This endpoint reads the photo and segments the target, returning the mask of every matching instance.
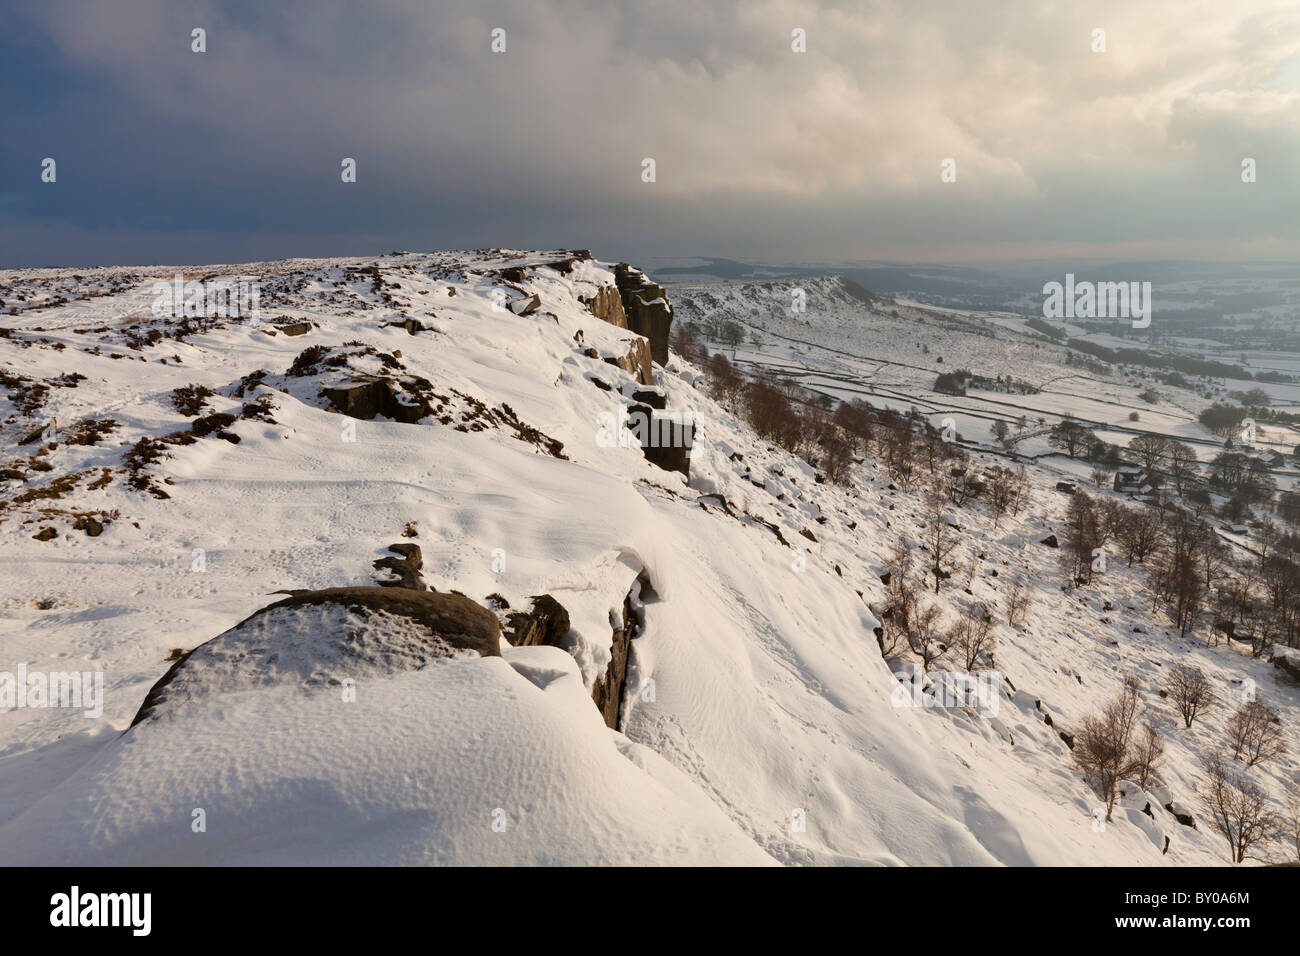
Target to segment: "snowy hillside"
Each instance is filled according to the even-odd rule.
[[[1000,608],[1016,580],[1034,601],[1024,623],[997,622],[997,662],[978,706],[917,707],[878,643],[888,557],[900,540],[921,554],[925,502],[867,456],[842,486],[757,434],[706,387],[702,369],[666,349],[667,322],[711,307],[578,251],[483,251],[183,268],[187,281],[256,280],[261,312],[245,318],[157,318],[152,309],[173,267],[0,272],[1,570],[0,673],[103,675],[103,700],[51,708],[35,694],[0,717],[0,860],[34,864],[545,864],[1222,865],[1227,846],[1201,815],[1204,766],[1246,686],[1279,712],[1288,755],[1252,769],[1278,808],[1298,786],[1300,690],[1281,670],[1234,647],[1181,637],[1154,610],[1141,573],[1115,558],[1100,583],[1067,592],[1049,535],[1062,533],[1066,497],[1053,491],[1058,474],[1031,465],[1029,505],[999,517],[977,500],[952,509],[962,573],[931,599],[947,621],[976,601]],[[770,316],[759,351],[833,384],[837,375],[907,376],[899,321],[835,280],[818,280],[798,332]],[[1166,758],[1144,794],[1130,783],[1104,827],[1066,739],[1120,690],[1125,676],[1137,678],[1144,714],[1165,736]],[[1202,667],[1223,701],[1186,730],[1160,688],[1177,662]],[[1046,376],[1059,368],[1025,332],[994,347],[1017,376]],[[947,362],[980,363],[961,336],[990,338],[955,315],[940,340]],[[674,444],[646,452],[620,423],[640,411]]]
[[[1166,384],[1148,370],[1127,368],[1111,376],[1068,361],[1066,348],[1027,327],[1025,316],[1006,313],[974,313],[870,297],[838,276],[723,283],[681,283],[669,287],[680,320],[695,323],[735,320],[747,331],[746,339],[734,351],[735,359],[746,367],[765,367],[796,378],[805,387],[843,400],[862,396],[878,407],[915,408],[936,424],[950,416],[963,435],[985,441],[992,422],[1026,419],[1029,429],[1058,422],[1067,414],[1094,427],[1103,439],[1122,444],[1141,434],[1161,435],[1187,442],[1204,461],[1222,449],[1222,441],[1197,423],[1197,415],[1211,400],[1191,388]],[[1035,389],[1031,393],[973,387],[964,396],[942,395],[933,390],[937,374],[959,368],[991,379],[1011,377]],[[1300,401],[1300,385],[1205,379],[1199,385],[1219,398],[1231,390],[1263,388],[1283,407]],[[1291,425],[1269,424],[1255,436],[1260,448],[1289,455],[1300,440],[1300,431]],[[1022,453],[1042,457],[1051,451],[1044,437],[1032,437],[1017,446]],[[1112,338],[1107,344],[1118,347],[1134,344]],[[1151,390],[1159,394],[1156,403],[1143,396]],[[1280,477],[1288,485],[1295,473]]]

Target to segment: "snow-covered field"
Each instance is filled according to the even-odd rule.
[[[1164,435],[1188,443],[1204,462],[1222,451],[1223,441],[1196,422],[1198,413],[1212,401],[1189,389],[1170,386],[1136,373],[1101,375],[1065,361],[1066,349],[1027,328],[1024,317],[1003,313],[973,313],[903,301],[880,300],[865,306],[836,276],[727,283],[682,283],[669,286],[679,319],[696,322],[708,317],[738,321],[749,335],[733,354],[742,367],[762,367],[793,378],[806,388],[842,399],[860,397],[879,407],[919,411],[936,427],[950,417],[965,440],[989,443],[991,426],[998,419],[1033,432],[1072,416],[1106,440],[1124,446],[1140,434]],[[964,397],[934,391],[936,375],[960,369],[987,377],[1010,376],[1040,390],[1025,394],[971,387]],[[1300,441],[1300,429],[1270,423],[1256,429],[1256,447],[1290,456]],[[1263,388],[1281,408],[1300,399],[1300,386],[1220,379],[1214,386],[1222,392]],[[1028,438],[1015,445],[1021,455],[1036,458],[1055,454],[1045,436]],[[793,290],[804,292],[803,312],[793,311]],[[1295,475],[1279,471],[1278,485],[1288,488]],[[1149,389],[1158,393],[1154,404],[1140,396]],[[1131,343],[1116,339],[1102,344],[1132,348]],[[713,342],[731,358],[733,348]]]
[[[690,478],[652,466],[637,448],[602,440],[601,421],[639,387],[629,373],[605,360],[627,354],[636,335],[598,320],[583,302],[614,281],[611,265],[580,257],[566,270],[550,265],[568,254],[488,251],[183,268],[188,278],[247,277],[261,281],[261,315],[180,328],[150,317],[154,282],[178,269],[91,270],[95,295],[78,299],[73,269],[0,272],[6,310],[19,292],[26,307],[0,321],[0,428],[9,462],[0,492],[0,672],[103,674],[102,708],[17,706],[0,715],[0,861],[47,864],[541,864],[1220,865],[1228,855],[1197,802],[1203,764],[1246,685],[1281,713],[1289,755],[1253,769],[1276,802],[1298,787],[1300,688],[1239,649],[1180,639],[1154,615],[1140,575],[1114,560],[1100,585],[1064,593],[1056,552],[1038,542],[1060,528],[1065,499],[1051,490],[1057,473],[1031,465],[1032,505],[998,524],[980,503],[954,511],[970,578],[935,597],[949,620],[969,601],[1001,602],[1011,579],[1024,579],[1035,600],[1026,625],[998,624],[998,678],[990,709],[908,707],[874,637],[886,554],[898,538],[917,542],[922,504],[865,461],[843,489],[757,435],[707,394],[698,371],[675,355],[653,374],[671,409],[695,418]],[[791,317],[788,298],[743,303],[764,343],[739,347],[737,359],[791,369],[813,388],[954,418],[983,440],[994,417],[1075,415],[1120,431],[1135,408],[1148,429],[1192,436],[1197,396],[1167,390],[1157,408],[1135,398],[1141,387],[1061,370],[1059,347],[960,316],[891,305],[886,313],[821,280],[808,288],[808,313]],[[279,658],[234,626],[288,590],[370,585],[391,542],[419,544],[424,582],[490,607],[493,595],[517,609],[548,593],[571,615],[564,646],[500,647],[501,657],[449,651],[410,665],[410,635],[389,621],[378,659],[294,647]],[[1059,735],[1102,707],[1130,673],[1140,681],[1145,714],[1167,737],[1167,758],[1148,794],[1129,793],[1105,828],[1093,825],[1096,802]],[[341,374],[403,377],[437,408],[413,421],[360,420],[333,412],[319,391]],[[610,661],[613,623],[640,579],[645,625],[633,641],[620,731],[607,728],[590,695]],[[1174,662],[1202,666],[1224,701],[1186,731],[1158,688]],[[226,650],[190,658],[197,677],[183,704],[130,726],[174,650],[188,651],[221,634]],[[941,355],[945,366],[1032,380],[1042,393],[927,396]],[[374,627],[330,615],[284,615],[277,625],[335,648]],[[183,414],[170,395],[191,385],[211,389],[196,417]],[[700,309],[698,289],[669,289],[679,320]],[[140,440],[190,433],[141,463]],[[1192,811],[1198,827],[1180,825],[1165,804]],[[345,365],[301,360],[315,346]]]

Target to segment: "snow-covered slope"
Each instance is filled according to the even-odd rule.
[[[1062,504],[1043,491],[1028,511],[997,526],[976,504],[960,514],[971,589],[939,597],[950,616],[966,599],[996,601],[1010,576],[1026,577],[1039,602],[1027,626],[1001,627],[995,715],[904,706],[873,632],[886,551],[919,528],[919,501],[863,462],[848,489],[821,482],[812,467],[763,441],[697,385],[701,373],[675,356],[653,373],[670,412],[691,415],[695,428],[689,478],[651,465],[634,442],[609,442],[605,423],[645,387],[627,369],[638,336],[595,317],[587,304],[614,281],[613,266],[577,255],[491,251],[187,268],[188,277],[243,276],[262,282],[259,318],[164,322],[150,317],[153,281],[176,270],[94,270],[95,295],[6,315],[0,362],[7,481],[0,495],[0,557],[4,575],[0,670],[103,672],[102,717],[71,707],[10,709],[0,722],[0,860],[30,863],[570,863],[1177,864],[1222,862],[1218,836],[1177,824],[1159,792],[1095,829],[1094,803],[1058,733],[1100,707],[1132,670],[1172,741],[1162,788],[1173,803],[1192,806],[1204,736],[1222,732],[1223,711],[1182,737],[1155,691],[1163,665],[1193,657],[1225,688],[1247,676],[1283,715],[1294,754],[1295,698],[1267,665],[1221,649],[1185,646],[1154,625],[1136,579],[1121,570],[1084,596],[1062,594],[1050,553],[1036,543],[1058,523]],[[418,667],[361,665],[348,655],[205,654],[211,672],[183,709],[128,727],[174,650],[193,650],[277,599],[272,592],[375,584],[374,564],[398,540],[420,545],[425,583],[501,610],[548,593],[570,614],[563,646],[500,646],[502,657],[436,653]],[[590,695],[612,660],[612,635],[638,583],[643,626],[632,644],[619,732],[606,726]],[[67,269],[0,273],[3,299],[42,303],[76,285]],[[324,391],[380,382],[387,415],[361,420],[338,413]],[[278,628],[336,642],[343,618],[288,616]],[[1287,764],[1268,770],[1275,794],[1295,785]],[[402,625],[388,622],[384,646],[409,647]]]

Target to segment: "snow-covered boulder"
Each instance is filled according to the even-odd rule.
[[[496,615],[464,596],[384,587],[345,587],[295,593],[262,609],[224,633],[182,656],[149,692],[132,725],[183,710],[196,700],[274,686],[288,686],[308,692],[352,686],[361,680],[380,678],[423,668],[433,660],[463,654],[499,656],[500,627]]]

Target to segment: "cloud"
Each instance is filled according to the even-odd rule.
[[[1238,0],[1190,8],[1178,0],[1041,6],[924,2],[833,3],[564,0],[554,3],[322,2],[277,4],[126,2],[108,5],[49,0],[22,12],[31,34],[52,51],[24,75],[52,101],[40,111],[16,109],[6,122],[1,169],[22,199],[0,207],[5,222],[67,228],[83,249],[93,235],[165,233],[408,237],[420,244],[471,245],[470,235],[510,242],[590,235],[649,252],[734,252],[761,247],[786,257],[888,255],[892,249],[1019,247],[1034,243],[1203,243],[1227,216],[1242,240],[1294,241],[1300,182],[1294,161],[1300,93],[1276,82],[1300,51],[1300,6],[1271,0]],[[59,157],[61,199],[29,173],[45,154]],[[1238,173],[1242,156],[1258,158],[1260,180],[1243,193]],[[340,184],[339,162],[357,158],[358,184]],[[206,28],[208,53],[190,52],[192,28]],[[490,51],[492,28],[506,29],[507,52]],[[939,181],[944,158],[957,161],[957,183]],[[807,53],[790,50],[795,27],[807,31]],[[657,182],[640,180],[645,157],[656,160]],[[1096,28],[1105,30],[1106,52],[1091,50]],[[22,250],[16,242],[0,246],[6,262]]]

